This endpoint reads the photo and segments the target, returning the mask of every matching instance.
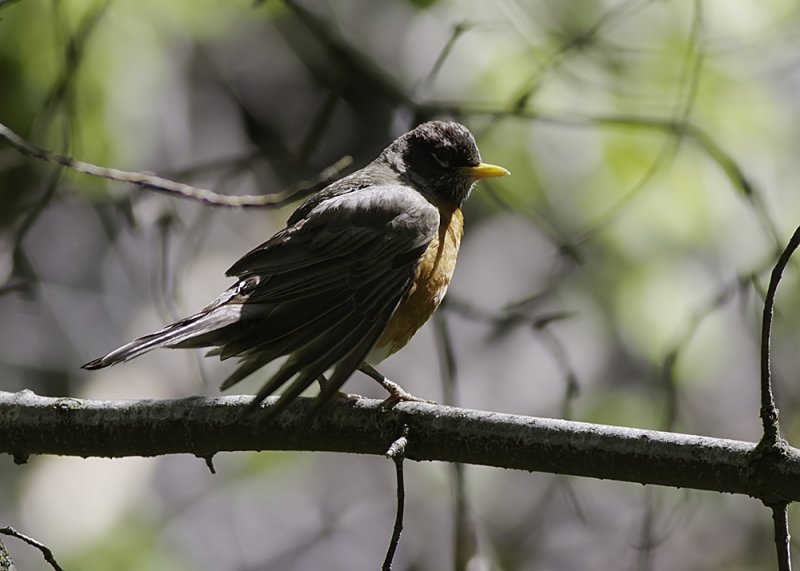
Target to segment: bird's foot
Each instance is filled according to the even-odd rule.
[[[432,401],[418,397],[408,392],[398,385],[387,378],[368,363],[365,362],[360,365],[359,369],[364,373],[377,382],[390,394],[381,404],[381,408],[387,409],[391,408],[399,402],[405,401],[408,402],[422,402],[432,404],[438,404]]]
[[[389,392],[389,396],[381,403],[380,407],[388,410],[400,402],[419,402],[431,404],[436,404],[435,401],[424,399],[416,396],[408,392],[397,384],[384,377],[380,384]]]

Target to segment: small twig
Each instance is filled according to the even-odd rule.
[[[327,57],[336,62],[336,67],[344,69],[350,82],[358,85],[363,81],[368,85],[372,97],[384,99],[389,103],[396,106],[413,106],[413,102],[403,86],[396,81],[386,70],[376,64],[372,57],[361,51],[338,34],[330,19],[306,7],[304,2],[299,2],[295,0],[284,0],[285,6],[308,30],[322,46]]]
[[[655,533],[655,522],[657,509],[655,505],[656,497],[654,488],[650,487],[645,489],[645,507],[640,532],[640,538],[636,546],[637,556],[637,562],[636,569],[641,570],[647,570],[652,569],[655,550],[657,546],[657,542],[654,537]]]
[[[762,422],[763,436],[760,444],[766,447],[775,447],[779,445],[781,440],[778,422],[778,410],[775,403],[771,381],[771,369],[770,346],[776,292],[784,270],[794,252],[800,244],[800,227],[798,227],[784,250],[779,257],[777,262],[772,271],[763,308],[761,346],[761,407],[760,414]]]
[[[38,549],[42,554],[45,560],[49,563],[51,567],[57,571],[63,571],[63,569],[55,559],[51,551],[48,547],[34,539],[23,534],[11,527],[0,527],[0,534],[17,538]]]
[[[678,85],[677,99],[674,103],[676,118],[673,120],[677,123],[688,123],[696,97],[704,53],[698,48],[703,27],[703,18],[702,5],[698,0],[694,1],[693,19],[686,52]],[[655,159],[630,189],[623,193],[622,197],[595,222],[576,240],[577,245],[588,240],[610,224],[636,196],[648,186],[655,178],[677,155],[684,138],[684,132],[677,130],[670,136],[666,137]]]
[[[512,108],[521,110],[525,108],[542,84],[546,75],[555,73],[562,69],[571,53],[582,51],[600,41],[599,37],[602,31],[608,28],[615,22],[621,21],[643,7],[644,3],[633,0],[625,0],[611,7],[600,15],[593,23],[583,29],[575,30],[564,30],[557,46],[543,57],[522,91],[516,94],[511,101]]]
[[[23,246],[23,242],[28,233],[43,213],[55,196],[63,173],[62,169],[56,169],[49,175],[44,193],[36,201],[34,205],[24,214],[16,232],[12,249],[15,260],[18,260]]]
[[[461,463],[452,463],[451,470],[453,485],[454,506],[453,525],[453,571],[465,571],[470,568],[470,563],[478,553],[478,546],[477,535],[474,524],[470,517],[471,510],[467,490],[465,465]]]
[[[206,466],[212,475],[216,475],[216,471],[214,463],[214,454],[209,454],[201,457],[204,461]]]
[[[699,307],[694,309],[689,316],[682,332],[678,335],[665,355],[661,367],[661,384],[665,393],[664,404],[664,420],[662,424],[662,430],[673,430],[678,419],[678,384],[676,378],[676,366],[679,359],[695,337],[700,328],[709,316],[724,306],[730,299],[747,285],[749,276],[758,274],[761,270],[757,270],[749,274],[738,275],[732,280],[722,285],[712,298]]]
[[[787,446],[781,437],[778,421],[779,413],[775,403],[771,380],[771,364],[770,345],[776,293],[784,270],[794,252],[800,245],[800,227],[798,227],[780,256],[772,271],[764,303],[762,322],[761,353],[760,363],[761,367],[761,405],[760,414],[762,422],[763,436],[756,449],[754,457],[759,460],[765,453],[773,452],[780,456]],[[772,511],[774,526],[774,534],[779,571],[791,571],[790,537],[787,510],[788,502],[770,503],[765,502]]]
[[[551,320],[549,316],[536,320],[540,323],[534,323],[532,330],[539,338],[549,352],[562,374],[564,385],[564,392],[561,405],[561,418],[568,419],[572,417],[572,405],[580,392],[580,386],[577,373],[571,363],[567,350],[560,339],[549,326],[551,322],[572,316],[569,314],[558,314]]]
[[[788,518],[788,503],[782,503],[770,506],[772,510],[772,514],[774,526],[774,537],[779,571],[791,571],[792,567],[791,563],[790,540],[790,536]]]
[[[442,309],[445,311],[440,311],[434,314],[434,324],[436,335],[438,357],[443,394],[443,402],[448,405],[457,406],[456,384],[457,386],[457,363],[450,333],[446,319],[446,305],[447,301],[445,299]]]
[[[407,435],[408,429],[406,425],[403,430],[403,434],[396,440],[391,444],[385,455],[389,459],[395,460],[399,457],[401,458],[405,456],[405,448],[407,444]]]
[[[562,401],[561,418],[571,418],[571,404],[578,395],[580,390],[577,374],[572,366],[567,351],[556,334],[549,327],[552,323],[572,318],[575,313],[568,311],[556,311],[529,316],[525,306],[536,305],[542,298],[541,293],[533,297],[506,305],[502,312],[494,313],[471,305],[461,300],[450,298],[445,307],[454,310],[464,317],[491,324],[494,328],[493,335],[505,333],[508,329],[522,325],[529,326],[540,342],[550,354],[561,371],[564,379],[564,397]],[[447,331],[440,328],[442,334]]]
[[[317,113],[313,120],[311,125],[299,148],[298,156],[301,161],[305,162],[317,147],[330,122],[339,101],[340,94],[336,90],[331,90],[326,96],[321,109]]]
[[[463,35],[467,31],[474,28],[477,24],[467,21],[462,21],[455,24],[452,29],[450,36],[437,57],[429,73],[415,90],[417,97],[421,93],[427,93],[436,80],[447,59],[451,54],[456,43]]]
[[[322,171],[317,179],[311,182],[302,182],[281,192],[264,195],[246,195],[234,196],[222,195],[206,189],[199,188],[160,177],[151,173],[126,171],[96,165],[55,153],[34,145],[21,137],[0,122],[0,138],[24,155],[67,167],[78,172],[92,176],[129,184],[194,200],[213,206],[233,208],[278,208],[293,200],[297,195],[320,188],[336,179],[352,162],[352,157],[346,156]]]
[[[390,571],[392,567],[392,562],[398,546],[403,527],[404,507],[405,494],[404,486],[403,462],[405,455],[405,451],[408,441],[407,437],[408,431],[408,427],[404,426],[402,435],[392,443],[386,453],[386,457],[393,460],[395,464],[397,481],[397,501],[396,516],[392,534],[382,568],[383,571]]]

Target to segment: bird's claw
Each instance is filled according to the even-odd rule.
[[[380,407],[383,409],[388,410],[394,407],[398,402],[418,402],[430,404],[437,404],[436,402],[418,397],[406,391],[397,385],[394,385],[391,389],[387,388],[390,394],[385,400],[381,402]]]

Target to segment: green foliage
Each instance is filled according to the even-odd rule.
[[[416,119],[454,116],[475,131],[484,160],[510,168],[514,176],[479,185],[467,207],[467,233],[445,316],[452,329],[462,405],[631,426],[758,439],[758,329],[763,290],[777,250],[800,221],[796,42],[800,11],[790,0],[665,2],[482,2],[414,0],[407,2],[270,2],[106,1],[28,2],[0,4],[0,121],[36,144],[95,164],[157,173],[218,191],[243,194],[280,191],[350,154],[360,167]],[[0,151],[0,374],[8,390],[145,397],[214,393],[227,365],[174,355],[143,358],[96,379],[77,369],[87,358],[147,329],[197,309],[217,294],[225,267],[280,228],[286,213],[221,212],[70,172],[23,157],[3,145]],[[616,497],[582,497],[578,507],[541,512],[527,479],[507,488],[482,475],[476,520],[514,522],[489,533],[483,556],[520,530],[545,528],[580,540],[577,548],[520,538],[508,560],[527,562],[519,568],[589,568],[587,562],[654,561],[652,568],[759,568],[769,540],[762,512],[734,510],[730,498],[697,501],[699,516],[675,527],[672,514],[642,517],[638,488]],[[369,546],[383,544],[391,518],[378,511],[394,493],[382,468],[293,454],[262,454],[222,463],[213,485],[250,530],[255,520],[282,550],[264,541],[266,552],[292,553],[296,568],[339,554],[343,568],[375,568],[351,563]],[[90,549],[63,563],[71,569],[196,569],[210,545],[196,524],[218,514],[201,505],[202,517],[175,517],[182,536],[172,545],[162,526],[133,514]],[[794,263],[780,292],[773,352],[781,420],[792,441],[800,434],[797,335],[800,325],[797,268]],[[452,532],[428,502],[443,490],[417,481],[415,514],[408,567],[439,568]],[[423,336],[387,363],[387,374],[415,393],[438,399],[435,341]],[[278,491],[269,485],[280,469],[300,462],[305,475]],[[697,545],[695,537],[709,530],[725,530],[719,552]],[[252,505],[235,495],[233,482],[264,491]],[[16,517],[16,500],[0,498],[0,520]],[[4,473],[23,481],[26,469],[10,465]],[[642,542],[645,526],[663,543]],[[24,481],[8,485],[25,497]]]
[[[144,569],[152,571],[186,571],[196,568],[187,555],[176,552],[160,534],[160,529],[152,527],[152,522],[140,521],[131,518],[115,529],[110,529],[104,537],[84,553],[61,562],[64,569],[79,569],[83,571],[107,571],[111,569],[122,571],[138,571]]]

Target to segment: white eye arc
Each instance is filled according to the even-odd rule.
[[[452,153],[450,149],[445,147],[440,148],[436,149],[431,153],[433,157],[440,166],[444,168],[448,168],[452,157]]]

